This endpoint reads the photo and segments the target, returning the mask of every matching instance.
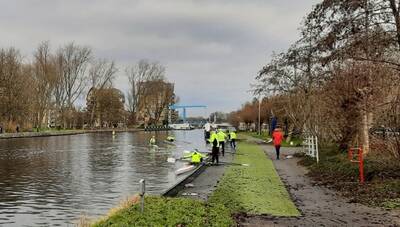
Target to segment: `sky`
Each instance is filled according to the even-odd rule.
[[[166,67],[166,75],[168,80],[175,83],[175,92],[180,98],[180,103],[190,105],[198,104],[207,105],[208,109],[187,110],[191,116],[206,115],[215,111],[229,112],[240,108],[243,103],[252,99],[251,86],[258,71],[267,63],[272,53],[283,51],[299,38],[299,27],[302,20],[319,0],[83,0],[0,0],[0,48],[17,47],[27,62],[31,58],[35,48],[43,41],[50,41],[53,50],[72,41],[77,44],[92,47],[95,57],[115,60],[119,69],[114,86],[125,92],[129,89],[124,71],[126,66],[133,65],[142,59],[159,62]]]

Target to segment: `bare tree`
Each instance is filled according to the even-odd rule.
[[[30,116],[32,105],[32,96],[33,92],[32,87],[32,80],[29,66],[24,67],[19,51],[13,48],[7,49],[0,49],[0,91],[1,95],[0,104],[0,121],[7,125],[4,127],[9,131],[15,130],[15,124],[30,123]]]
[[[41,43],[38,47],[34,54],[33,73],[33,77],[35,84],[34,89],[35,87],[35,120],[34,125],[41,128],[45,114],[49,111],[51,104],[51,100],[57,79],[56,76],[56,72],[53,57],[50,52],[50,46],[48,41]]]
[[[90,114],[90,124],[93,126],[95,112],[97,107],[97,96],[96,92],[105,89],[103,88],[108,88],[112,87],[112,83],[115,78],[115,75],[118,70],[115,65],[114,61],[109,61],[105,59],[100,59],[92,62],[91,67],[89,71],[89,76],[91,84],[91,87],[88,95],[92,95],[91,100],[92,103],[90,109],[91,109]]]
[[[88,78],[86,72],[87,67],[89,62],[91,58],[91,49],[87,47],[78,46],[73,43],[70,43],[60,50],[59,54],[62,56],[63,64],[63,82],[66,95],[67,106],[72,107],[75,102],[81,95],[86,87],[88,82]]]
[[[141,105],[139,111],[146,114],[146,115],[149,119],[149,124],[156,124],[159,122],[162,115],[166,118],[168,113],[168,106],[175,102],[174,85],[163,80],[153,80],[151,81],[144,82],[144,86],[145,90],[142,97],[140,101]]]
[[[70,43],[59,49],[57,53],[56,60],[56,67],[58,74],[57,84],[55,91],[55,97],[57,105],[59,108],[63,119],[64,117],[64,127],[66,127],[65,114],[68,114],[68,111],[72,109],[75,102],[82,94],[87,87],[89,81],[86,72],[87,67],[89,62],[91,58],[91,48],[75,45],[74,43]]]
[[[133,66],[126,68],[126,74],[129,80],[130,86],[127,98],[128,102],[128,109],[132,116],[133,114],[133,121],[137,121],[137,113],[139,109],[143,107],[143,95],[148,92],[146,90],[147,88],[145,82],[148,81],[160,80],[164,80],[165,76],[165,67],[156,62],[150,62],[147,60],[141,60]]]

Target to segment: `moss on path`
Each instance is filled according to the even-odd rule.
[[[267,214],[275,216],[300,216],[299,212],[291,200],[287,191],[276,171],[271,160],[267,157],[263,151],[258,145],[245,142],[239,144],[238,155],[235,156],[234,163],[246,164],[250,164],[250,166],[233,165],[227,169],[216,190],[213,194],[209,202],[212,203],[223,204],[229,208],[233,213],[242,212],[253,214]]]

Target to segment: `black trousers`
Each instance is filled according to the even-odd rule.
[[[236,149],[236,139],[231,139],[230,143],[232,148]]]
[[[205,131],[205,139],[207,143],[208,141],[209,138],[210,140],[210,132],[209,131]]]
[[[225,153],[225,142],[219,142],[222,150],[221,149],[222,152],[223,157]]]
[[[276,159],[279,160],[280,150],[281,145],[275,145],[276,155]]]
[[[216,160],[217,165],[219,162],[219,147],[212,147],[212,162],[213,164]]]

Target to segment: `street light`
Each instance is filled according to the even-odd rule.
[[[260,136],[261,134],[261,118],[260,120],[261,112],[261,95],[258,100],[259,100],[258,113],[258,132]]]

